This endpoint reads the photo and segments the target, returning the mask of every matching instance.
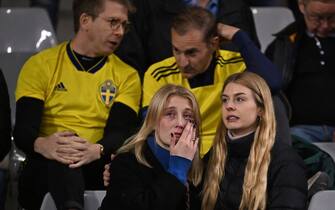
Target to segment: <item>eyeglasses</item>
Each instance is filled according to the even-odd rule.
[[[121,21],[120,19],[113,17],[108,18],[100,16],[96,16],[99,17],[109,23],[110,26],[112,30],[118,30],[121,26],[125,33],[127,33],[129,31],[131,23],[128,21]]]
[[[329,15],[313,14],[310,13],[306,11],[306,15],[307,19],[317,24],[321,24],[323,22],[331,23],[335,23],[335,14]]]

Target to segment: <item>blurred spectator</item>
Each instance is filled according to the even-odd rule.
[[[7,87],[5,79],[1,69],[0,70],[0,162],[4,160],[4,158],[9,151],[11,146],[11,119],[10,115],[11,113],[10,109],[9,96]],[[0,168],[0,209],[4,209],[6,195],[7,177],[7,170]]]
[[[140,74],[143,75],[145,70],[152,64],[172,56],[170,29],[173,18],[183,9],[189,5],[197,5],[209,9],[216,18],[217,21],[243,29],[259,47],[259,44],[251,11],[247,4],[242,0],[209,0],[205,1],[183,0],[133,0],[137,10],[133,17],[131,18],[132,28],[126,36],[117,52],[118,55],[125,61],[134,67],[139,70]],[[238,51],[237,46],[231,43],[226,43],[221,46],[221,48],[231,50]]]
[[[276,35],[276,39],[268,48],[266,52],[273,62],[279,66],[283,73],[285,92],[292,106],[291,134],[310,142],[315,142],[334,141],[335,115],[334,109],[335,105],[335,98],[333,97],[335,90],[335,75],[334,71],[335,67],[335,0],[298,0],[299,8],[303,15],[303,19],[299,19],[288,26]]]
[[[48,13],[55,31],[56,31],[57,27],[58,20],[59,4],[60,1],[58,0],[30,0],[30,6],[35,7],[40,7],[46,9],[46,10]]]

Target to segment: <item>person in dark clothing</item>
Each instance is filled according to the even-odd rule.
[[[1,68],[0,70],[0,121],[0,161],[2,161],[9,151],[11,147],[11,114],[9,98],[8,90],[6,82],[3,74]]]
[[[148,113],[141,128],[137,134],[130,138],[129,142],[120,148],[116,156],[112,161],[110,167],[111,172],[110,177],[111,183],[107,189],[107,193],[101,204],[100,210],[172,210],[185,210],[190,203],[190,195],[188,191],[188,185],[199,185],[202,175],[202,166],[199,153],[200,111],[194,95],[188,90],[180,86],[169,84],[159,89],[153,97],[148,109]]]
[[[11,114],[9,98],[8,90],[6,82],[3,74],[1,68],[0,70],[0,162],[4,160],[4,158],[10,150],[11,146]],[[6,188],[7,183],[6,174],[6,170],[2,169],[0,169],[0,209],[4,209],[5,208]]]
[[[92,190],[103,189],[103,184],[101,176],[104,165],[129,136],[137,126],[141,89],[140,79],[137,71],[122,61],[113,53],[121,41],[124,34],[128,27],[128,13],[134,9],[128,0],[73,0],[73,6],[74,22],[76,34],[72,40],[41,52],[31,57],[24,65],[19,75],[16,92],[16,121],[14,131],[14,139],[17,146],[27,155],[27,159],[19,178],[19,204],[26,209],[39,209],[44,196],[48,191],[52,195],[58,209],[83,209],[84,190]]]
[[[302,15],[299,9],[298,4],[298,0],[292,0],[288,1],[288,7],[292,12],[294,16],[295,20],[301,19],[302,17]]]
[[[205,157],[205,174],[202,186],[198,195],[201,201],[201,210],[217,210],[221,209],[234,210],[252,209],[269,210],[273,209],[302,210],[306,208],[307,192],[307,181],[305,175],[305,167],[303,162],[293,149],[281,141],[275,140],[276,126],[271,94],[267,85],[263,79],[254,73],[245,71],[231,75],[226,81],[222,93],[222,118],[217,130],[212,149]],[[195,210],[200,204],[191,203]]]
[[[172,56],[171,36],[170,35],[171,24],[175,16],[188,6],[195,5],[208,9],[215,17],[217,22],[221,22],[225,24],[237,27],[245,31],[258,47],[259,43],[257,36],[252,13],[248,5],[242,0],[209,0],[205,1],[179,0],[132,0],[137,10],[130,19],[133,28],[126,35],[116,53],[126,62],[138,70],[141,77],[151,64],[152,64]],[[231,43],[222,43],[221,49],[239,51],[239,48],[235,45]]]
[[[244,0],[249,3],[250,6],[273,6],[271,7],[278,6],[286,6],[287,4],[287,0]]]
[[[57,30],[58,18],[59,8],[60,4],[60,0],[30,0],[30,6],[33,7],[38,7],[42,8],[46,10],[50,18],[52,24],[55,31]]]
[[[299,0],[299,7],[304,19],[300,19],[291,24],[275,35],[276,39],[272,42],[266,51],[266,55],[279,67],[283,75],[284,91],[292,107],[291,130],[291,134],[299,137],[309,142],[316,142],[335,141],[335,113],[333,110],[335,106],[335,99],[331,96],[335,91],[335,75],[334,71],[335,67],[335,62],[334,58],[335,50],[335,0]]]

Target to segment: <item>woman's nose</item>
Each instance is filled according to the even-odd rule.
[[[227,101],[224,105],[225,109],[228,110],[234,110],[235,108],[235,103],[234,105],[233,101]]]
[[[178,115],[177,124],[179,126],[184,127],[186,125],[187,121],[181,114],[179,117]]]

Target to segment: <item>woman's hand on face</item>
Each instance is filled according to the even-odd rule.
[[[179,139],[178,139],[172,134],[171,134],[170,155],[182,157],[191,160],[193,160],[195,154],[197,150],[199,138],[196,137],[196,128],[195,128],[193,123],[189,122],[188,122],[185,127]]]

